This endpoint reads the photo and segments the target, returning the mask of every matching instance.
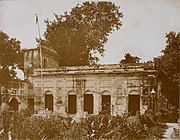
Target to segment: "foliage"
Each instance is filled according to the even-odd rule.
[[[14,112],[12,115],[12,120],[10,128],[11,133],[14,138],[19,138],[21,135],[21,130],[23,126],[23,121],[25,120],[25,116],[24,116],[23,112]]]
[[[78,123],[74,121],[72,121],[69,125],[69,126],[63,138],[70,140],[80,140],[84,139],[85,135],[84,136],[85,133],[83,128],[82,130],[81,123]],[[54,140],[58,139],[62,139],[62,136],[56,135],[56,138],[55,136]]]
[[[5,133],[8,133],[10,130],[12,135],[14,138],[18,138],[21,137],[22,128],[24,123],[24,121],[26,118],[31,116],[33,114],[27,109],[23,110],[19,112],[16,112],[12,111],[9,107],[3,111],[0,117],[2,117],[3,127],[5,131]]]
[[[121,12],[119,12],[119,6],[117,6],[113,3],[104,1],[102,2],[85,2],[74,7],[70,13],[65,12],[64,15],[59,15],[55,14],[55,20],[51,21],[45,19],[46,27],[46,31],[44,34],[46,40],[38,40],[41,44],[49,47],[57,51],[59,55],[59,64],[63,66],[76,65],[86,65],[95,63],[99,58],[95,56],[98,52],[102,57],[104,54],[104,44],[107,42],[109,34],[113,31],[119,29],[122,24],[120,20],[123,16]]]
[[[176,123],[178,120],[178,115],[179,117],[178,113],[178,109],[174,106],[172,106],[171,104],[166,107],[162,107],[161,111],[160,109],[162,115],[161,116],[161,120],[164,122],[171,122]]]
[[[168,100],[172,105],[177,107],[178,108],[179,101],[178,98],[179,97],[178,94],[178,87],[177,83],[172,81],[172,80],[167,77],[169,76],[166,76],[163,72],[162,74],[159,70],[159,74],[158,77],[162,82],[161,91],[162,93]]]
[[[10,129],[11,122],[12,120],[12,111],[8,108],[4,110],[3,111],[0,117],[2,118],[3,127],[6,134]]]
[[[63,119],[58,117],[53,116],[45,117],[38,116],[34,116],[30,118],[27,118],[24,122],[22,130],[23,130],[22,133],[23,138],[29,138],[33,140],[34,139],[48,139],[46,138],[50,139],[58,135],[61,138],[63,138],[65,131],[66,133],[67,127]]]
[[[1,84],[6,85],[10,82],[10,80],[15,78],[16,76],[15,68],[18,67],[22,68],[22,53],[20,47],[20,41],[19,41],[14,38],[9,38],[9,36],[5,33],[1,31],[0,32],[0,65],[2,66],[1,70],[1,77],[4,77],[2,78],[1,79]]]
[[[115,129],[117,125],[118,127],[118,125],[123,127],[123,122],[121,117],[117,117],[116,119],[113,118],[108,115],[101,115],[99,116],[91,116],[85,119],[81,122],[81,125],[84,130],[85,134],[85,139],[103,139],[107,138],[111,139],[113,135],[115,132],[114,127]]]
[[[133,63],[139,63],[139,62],[141,59],[140,58],[136,56],[132,56],[130,53],[126,53],[124,56],[125,58],[121,60],[120,59],[120,63],[124,64]]]
[[[180,33],[171,32],[167,34],[166,35],[166,48],[162,51],[163,55],[156,59],[155,58],[156,65],[158,70],[163,73],[170,79],[173,81],[179,81],[180,79]]]
[[[154,138],[156,139],[160,138],[165,128],[162,124],[154,120],[152,124],[153,125],[149,126],[145,119],[148,117],[154,119],[154,116],[152,116],[151,112],[143,115],[138,115],[133,117],[129,117],[127,113],[122,116],[111,116],[106,114],[104,115],[97,115],[99,116],[92,115],[88,117],[83,119],[79,122],[72,121],[71,119],[65,119],[57,115],[38,116],[36,115],[29,117],[21,112],[14,112],[11,121],[10,125],[10,129],[9,129],[12,133],[13,138],[22,139],[30,139],[28,140],[41,139],[55,140],[57,139],[61,140],[65,139],[72,140],[82,140],[80,139],[88,140],[92,140],[96,139],[97,140],[110,139],[114,140],[118,139],[125,140],[130,140],[132,139],[137,140]],[[132,118],[134,121],[128,121]],[[144,122],[141,120],[145,120]]]
[[[163,128],[164,126],[159,124],[155,124],[154,116],[149,112],[150,113],[145,114],[146,118],[148,116],[150,120],[154,121],[153,122],[151,127],[149,127],[146,123],[141,121],[144,117],[144,115],[140,115],[139,117],[134,117],[133,121],[129,121],[130,116],[129,118],[128,114],[124,114],[123,116],[112,116],[106,115],[90,116],[82,120],[81,122],[76,124],[76,129],[75,128],[73,132],[71,128],[68,132],[72,139],[77,139],[75,138],[90,140],[94,139],[98,140],[107,139],[112,139],[130,140],[132,139],[137,140],[144,139],[157,138],[157,139],[161,137],[163,133],[165,128]],[[78,132],[81,132],[78,138],[72,136],[76,133],[74,133],[77,128],[79,130],[76,134],[75,136],[77,136]]]
[[[150,128],[151,127],[153,127],[158,120],[158,118],[157,117],[151,109],[147,110],[146,111],[140,118],[141,123],[146,125],[146,126]]]
[[[170,32],[167,34],[166,35],[166,46],[164,50],[162,51],[162,55],[159,57],[154,59],[156,67],[158,71],[158,77],[162,82],[162,92],[169,100],[172,104],[177,106],[178,108],[178,87],[177,82],[180,81],[180,33]]]

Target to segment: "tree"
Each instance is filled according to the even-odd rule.
[[[96,55],[98,52],[102,57],[105,51],[104,46],[108,39],[109,34],[113,33],[112,31],[120,29],[121,23],[120,18],[124,17],[120,11],[119,13],[119,7],[111,2],[85,2],[80,5],[79,4],[75,7],[74,7],[70,13],[65,12],[64,15],[59,15],[55,14],[55,20],[49,22],[49,19],[45,20],[46,26],[46,31],[44,34],[45,39],[40,41],[41,44],[51,48],[55,50],[59,55],[59,61],[60,65],[87,65],[92,64],[98,61],[100,59]]]
[[[170,33],[166,34],[166,46],[164,50],[162,50],[162,55],[159,57],[154,59],[156,67],[158,71],[158,76],[159,78],[162,82],[162,91],[170,101],[173,104],[178,104],[178,82],[180,82],[180,32],[178,33],[172,32],[168,32]]]
[[[16,77],[16,73],[15,70],[17,67],[21,67],[23,62],[22,59],[22,54],[20,46],[20,41],[19,41],[14,38],[9,38],[9,36],[5,33],[1,31],[0,32],[0,67],[1,65],[0,74],[1,77],[0,84],[6,87],[10,81]]]
[[[171,32],[167,34],[166,35],[166,48],[162,51],[163,55],[156,59],[156,65],[159,71],[163,73],[171,80],[175,82],[178,82],[180,79],[180,33]]]
[[[120,63],[124,64],[133,63],[139,63],[139,62],[141,59],[140,58],[136,56],[133,56],[129,53],[127,53],[124,55],[125,59],[120,60]]]

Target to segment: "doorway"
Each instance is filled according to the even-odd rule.
[[[111,95],[102,95],[102,111],[104,111],[109,114],[110,114],[111,110]]]
[[[93,105],[94,107],[93,100],[93,94],[84,94],[84,111],[87,111],[89,115],[90,114],[93,114]]]
[[[45,109],[47,109],[51,111],[53,111],[53,95],[51,94],[45,94]]]
[[[33,112],[34,112],[34,99],[28,99],[28,109]]]
[[[75,114],[77,112],[76,107],[76,95],[68,95],[68,113],[71,114]]]
[[[18,105],[19,107],[18,103],[19,104],[17,100],[18,99],[12,98],[13,99],[9,102],[11,103],[9,104],[11,109],[15,111],[19,110],[18,109]]]
[[[137,111],[140,110],[140,96],[138,95],[129,95],[128,109],[128,111],[130,114],[131,115],[135,116]]]

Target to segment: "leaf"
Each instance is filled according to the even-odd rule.
[[[45,20],[46,26],[46,32],[44,33],[45,39],[42,41],[44,46],[45,45],[57,51],[59,55],[59,62],[61,66],[72,65],[87,65],[96,63],[100,59],[92,52],[97,52],[103,56],[105,51],[104,46],[108,39],[109,34],[115,29],[118,30],[121,25],[121,20],[120,20],[123,16],[119,10],[119,6],[117,6],[111,2],[85,2],[80,5],[79,4],[73,8],[69,13],[65,12],[64,15],[60,15],[54,14],[55,18],[53,21]]]

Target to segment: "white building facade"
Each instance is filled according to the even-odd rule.
[[[152,78],[156,73],[156,71],[152,69],[152,67],[147,68],[146,64],[127,65],[123,65],[115,64],[113,65],[87,66],[71,67],[61,67],[58,69],[35,69],[33,74],[29,77],[29,81],[32,85],[33,92],[30,97],[28,92],[27,101],[32,102],[31,104],[36,112],[43,110],[49,110],[55,113],[63,114],[62,116],[73,116],[77,115],[82,117],[89,114],[93,114],[97,115],[104,112],[110,114],[114,116],[127,112],[132,113],[130,114],[135,115],[138,110],[142,113],[152,104],[148,101],[152,89],[155,88],[154,83],[152,85]]]
[[[113,116],[120,115],[124,113],[129,113],[134,116],[138,110],[143,113],[149,108],[154,109],[156,112],[158,109],[158,104],[156,100],[152,102],[151,90],[155,90],[156,94],[154,99],[158,99],[161,89],[158,85],[155,78],[156,72],[152,63],[134,64],[128,64],[124,65],[120,64],[95,65],[87,66],[81,66],[59,67],[58,61],[56,59],[56,53],[50,49],[42,48],[43,56],[43,67],[40,67],[40,51],[38,47],[33,49],[26,49],[24,52],[24,65],[25,77],[24,88],[19,92],[11,96],[11,104],[16,109],[24,109],[28,108],[35,113],[39,113],[45,110],[59,114],[65,117],[84,117],[90,114],[98,115],[99,114],[106,113]]]

